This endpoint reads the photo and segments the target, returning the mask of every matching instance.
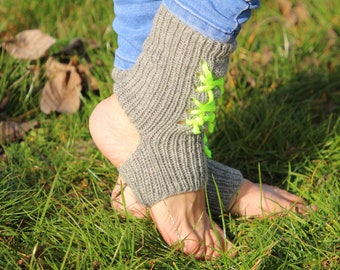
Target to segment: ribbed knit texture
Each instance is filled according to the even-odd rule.
[[[206,186],[206,190],[208,199],[208,205],[212,215],[215,219],[219,218],[223,214],[227,212],[231,206],[232,201],[235,197],[244,179],[240,171],[217,162],[210,159],[208,161],[209,178]]]
[[[216,77],[226,76],[229,57],[236,44],[223,44],[209,39],[194,31],[171,14],[162,4],[155,17],[151,33],[144,43],[143,50],[134,67],[127,72],[123,79],[117,81],[113,89],[120,104],[138,131],[141,139],[139,145],[136,150],[124,164],[118,168],[120,174],[130,187],[139,201],[145,206],[151,206],[157,202],[172,195],[203,189],[208,177],[207,161],[203,149],[203,134],[193,135],[189,126],[185,126],[185,119],[190,117],[189,110],[194,107],[191,98],[196,98],[204,102],[206,98],[204,94],[199,94],[194,90],[198,83],[197,75],[200,71],[200,61],[205,60]]]
[[[213,217],[217,219],[224,213],[225,213],[230,209],[226,209],[231,206],[232,199],[234,198],[242,183],[244,179],[242,173],[238,170],[210,159],[208,159],[208,180],[206,185],[206,189],[209,207]],[[114,76],[115,82],[118,82],[124,78],[128,74],[128,70],[123,70],[115,69]]]

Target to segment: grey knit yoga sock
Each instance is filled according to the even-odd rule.
[[[193,98],[205,104],[207,98],[206,94],[197,92],[195,87],[199,86],[198,75],[201,71],[200,62],[205,61],[216,78],[225,76],[227,70],[229,57],[235,47],[235,43],[225,44],[213,41],[194,31],[170,13],[162,4],[154,20],[153,28],[143,47],[143,51],[133,68],[127,72],[122,80],[117,80],[114,86],[114,92],[120,104],[138,131],[141,139],[139,145],[136,150],[124,164],[118,168],[120,174],[130,187],[139,201],[146,206],[151,206],[157,202],[172,195],[203,189],[208,177],[207,161],[203,149],[203,133],[193,134],[191,127],[186,124],[186,120],[191,118],[190,110],[196,109]]]
[[[208,162],[209,178],[206,186],[206,190],[208,199],[208,205],[212,215],[215,218],[217,218],[228,211],[231,206],[232,200],[236,195],[239,190],[241,185],[244,180],[243,176],[240,171],[217,162],[213,160],[209,159]]]
[[[208,159],[208,180],[206,185],[206,189],[208,201],[208,205],[212,215],[214,218],[218,218],[224,213],[226,213],[231,203],[231,201],[236,194],[240,187],[244,179],[240,171],[210,159]],[[127,70],[120,70],[116,69],[114,73],[114,78],[117,83],[124,78],[128,72]]]

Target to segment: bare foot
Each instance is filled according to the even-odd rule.
[[[308,207],[302,198],[297,196],[277,187],[264,184],[261,186],[246,179],[241,186],[236,198],[227,209],[233,214],[236,214],[240,216],[253,217],[263,217],[267,215],[277,214],[289,211],[301,214],[305,214],[312,210],[318,210],[315,206]],[[140,204],[124,181],[122,181],[124,188],[125,186],[124,192],[125,204],[123,203],[121,195],[117,196],[113,195],[115,199],[114,206],[117,210],[122,212],[127,210],[131,214],[138,218],[142,218],[146,216],[146,210],[143,205]],[[116,194],[115,190],[118,190],[117,185],[112,194]],[[261,202],[261,197],[262,199],[262,205]]]
[[[230,213],[237,214],[242,216],[251,217],[257,216],[258,217],[263,217],[267,215],[282,213],[289,211],[291,211],[302,214],[306,213],[308,209],[303,199],[297,196],[277,187],[264,184],[261,185],[253,183],[249,180],[245,180],[241,186],[235,201],[231,205]]]
[[[266,215],[281,214],[290,211],[301,214],[306,214],[310,211],[316,211],[318,207],[312,206],[306,206],[305,201],[300,197],[277,187],[264,184],[261,186],[246,179],[241,186],[239,191],[233,202],[229,206],[225,206],[232,214],[236,214],[240,216],[253,217],[263,217]],[[116,192],[121,190],[116,186],[113,192],[113,198],[115,198],[113,205],[118,211],[123,212],[127,210],[128,212],[138,218],[146,217],[146,210],[143,205],[140,204],[133,194],[131,190],[121,178],[119,184],[124,186],[124,193],[125,203],[123,203],[122,196]]]
[[[134,195],[131,189],[125,182],[121,177],[118,177],[116,184],[111,194],[111,204],[114,209],[120,213],[120,215],[124,216],[128,213],[131,215],[135,216],[137,218],[143,218],[147,216],[147,209],[141,204],[138,201]]]
[[[216,236],[217,234],[219,239],[225,239],[223,232],[214,222],[213,228],[208,217],[206,211],[200,211],[201,207],[205,207],[204,199],[205,199],[204,191],[200,191],[200,196],[196,196],[195,192],[186,193],[170,197],[154,205],[150,210],[151,216],[164,239],[168,244],[182,250],[187,254],[192,254],[197,258],[211,258],[219,256],[222,248],[224,250],[227,242],[221,242],[218,251],[215,246]],[[128,213],[138,218],[143,218],[147,216],[148,209],[138,202],[132,191],[120,176],[112,193],[112,206],[124,216]],[[172,223],[166,227],[158,223],[170,218]],[[186,212],[178,211],[178,208],[185,207],[191,211]],[[202,231],[206,233],[202,237],[200,234]],[[230,243],[228,249],[231,249]]]
[[[222,250],[227,250],[231,248],[231,244],[226,241],[223,231],[214,223],[212,225],[209,217],[205,209],[205,195],[204,190],[196,192],[191,192],[170,197],[163,201],[156,203],[150,210],[151,215],[165,241],[170,245],[176,245],[187,254],[192,254],[197,258],[206,258],[208,259],[219,256]],[[187,211],[177,211],[183,207]],[[164,226],[165,219],[168,223]]]
[[[223,231],[215,224],[211,223],[205,209],[205,195],[203,190],[199,191],[181,194],[170,197],[153,205],[150,209],[151,216],[164,240],[170,245],[175,245],[176,248],[181,249],[184,253],[193,255],[197,258],[210,258],[219,256],[221,252],[231,247],[230,243],[226,241]],[[94,110],[90,118],[90,131],[94,141],[104,156],[108,158],[114,166],[118,167],[123,164],[138,146],[140,139],[138,132],[125,114],[114,95],[102,101]],[[116,207],[120,207],[119,198],[124,199],[127,204],[127,210],[132,209],[132,214],[136,213],[135,209],[139,216],[143,211],[139,212],[138,202],[136,203],[131,195],[130,190],[126,188],[123,197],[120,193],[122,185],[119,183],[114,190],[114,196],[117,200],[112,203]]]

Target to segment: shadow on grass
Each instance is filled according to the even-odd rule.
[[[303,168],[306,160],[321,159],[320,152],[330,140],[334,141],[340,130],[339,120],[340,106],[340,79],[336,70],[328,74],[318,70],[313,73],[299,73],[294,75],[288,83],[283,83],[270,92],[260,93],[251,89],[243,100],[234,100],[237,104],[225,111],[219,112],[216,135],[212,137],[211,143],[213,151],[213,158],[241,170],[246,178],[258,181],[259,169],[260,164],[263,182],[280,185],[287,175],[289,163],[293,171]]]

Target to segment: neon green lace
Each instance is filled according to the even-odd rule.
[[[200,93],[206,93],[207,97],[207,100],[204,104],[197,99],[193,98],[193,103],[195,104],[196,108],[190,111],[192,118],[186,120],[187,125],[191,126],[193,134],[200,134],[203,126],[206,126],[204,137],[204,151],[208,158],[212,157],[211,151],[208,146],[208,142],[207,133],[211,133],[215,130],[215,125],[216,103],[214,91],[217,88],[219,88],[221,96],[224,92],[224,86],[225,82],[224,78],[215,79],[213,75],[208,66],[207,62],[203,61],[201,63],[201,69],[202,73],[198,75],[198,80],[200,81],[201,85],[196,88],[195,90]]]

